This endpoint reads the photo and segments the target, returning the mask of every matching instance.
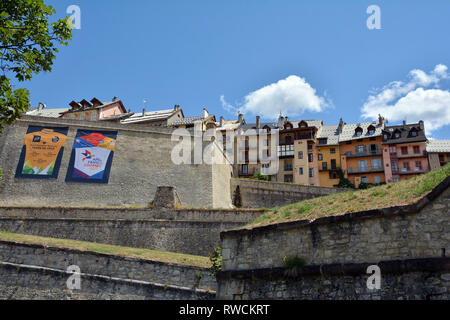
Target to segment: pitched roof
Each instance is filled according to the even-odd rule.
[[[314,127],[318,128],[322,126],[323,125],[323,121],[321,120],[290,120],[286,121],[289,122],[294,126],[292,127],[296,128],[300,125],[298,124],[303,121],[307,123],[308,127]]]
[[[381,136],[384,125],[380,125],[377,121],[373,121],[369,122],[365,122],[350,124],[345,124],[339,137],[339,142],[352,140],[365,138]],[[375,127],[375,131],[372,135],[368,133],[368,129],[371,125]],[[363,130],[361,135],[357,136],[355,131],[359,126]]]
[[[112,115],[107,117],[100,118],[99,121],[106,121],[117,120],[130,117],[131,116],[135,113],[132,112],[129,112],[125,113],[116,115]]]
[[[144,122],[158,121],[167,119],[174,114],[178,110],[171,109],[168,109],[164,110],[159,110],[142,113],[135,113],[130,117],[121,121],[122,124],[126,124]]]
[[[317,137],[317,139],[322,139],[327,138],[326,143],[320,143],[319,141],[319,146],[330,145],[338,145],[339,143],[339,135],[338,126],[340,125],[325,125],[327,126],[323,126],[321,131]]]
[[[78,102],[73,101],[69,104],[73,107],[72,108],[68,108],[67,111],[63,112],[64,113],[72,113],[90,110],[107,107],[108,106],[115,103],[119,103],[120,107],[121,107],[123,112],[126,113],[125,107],[123,105],[121,101],[122,100],[117,100],[106,102],[102,102],[102,104],[100,105],[95,106],[88,102],[87,100],[83,99],[82,101]],[[91,100],[93,100],[97,102],[101,101],[95,98]],[[85,106],[82,105],[85,104]]]
[[[423,127],[423,123],[417,123],[413,124],[408,124],[392,126],[386,126],[383,132],[383,144],[391,144],[395,143],[396,144],[414,142],[423,142],[427,141]],[[401,133],[399,138],[395,138],[395,132]],[[418,134],[416,136],[412,136],[410,132],[414,131]],[[387,139],[384,139],[386,135]]]
[[[263,129],[264,127],[268,127],[271,129],[276,129],[278,128],[277,123],[265,122],[267,123],[260,123],[260,129]],[[242,126],[239,127],[244,130],[252,129],[256,129],[256,123],[252,123],[246,124],[248,123],[240,125]]]
[[[202,116],[198,116],[186,117],[175,121],[170,124],[174,126],[187,125],[191,125],[198,121],[205,121],[211,119],[215,122],[215,116],[213,115],[209,115],[206,117]]]
[[[450,140],[429,140],[427,143],[426,147],[426,151],[430,153],[450,153]]]
[[[68,108],[57,108],[49,109],[43,108],[45,109],[34,109],[26,112],[26,115],[36,116],[49,117],[55,118],[60,117],[62,113],[63,113],[70,109]]]
[[[216,130],[233,130],[237,129],[240,125],[239,120],[228,120],[223,122],[224,125],[222,126],[220,126],[220,122],[215,122],[216,126]]]

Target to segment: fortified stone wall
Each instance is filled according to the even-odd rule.
[[[311,222],[307,220],[266,226],[253,229],[226,231],[221,234],[222,241],[223,271],[254,273],[258,269],[282,267],[284,258],[296,256],[304,259],[307,265],[370,263],[375,265],[380,261],[392,260],[429,259],[443,257],[450,251],[450,176],[424,198],[411,205],[348,214],[340,216],[320,218]],[[253,285],[258,286],[255,282],[246,281],[235,283],[240,277],[235,276],[219,282],[219,297],[231,297],[235,286],[236,292],[243,290],[244,297],[249,297]],[[406,269],[400,272],[400,278],[392,278],[388,281],[398,281],[407,277],[411,283],[418,277],[426,278],[425,267],[418,270],[419,274],[413,275]],[[442,293],[447,293],[448,283],[434,282],[429,285]],[[270,273],[263,273],[263,279],[270,279]],[[296,291],[298,295],[293,298],[303,298],[302,292]],[[258,291],[263,298],[267,296],[262,293],[265,289]],[[449,281],[446,273],[441,280]],[[333,294],[340,295],[338,286]],[[398,293],[399,298],[409,297]],[[442,271],[448,270],[448,260],[446,266]],[[300,289],[300,283],[293,285]],[[434,277],[441,277],[438,272]],[[227,288],[226,291],[221,292],[222,288]],[[257,292],[251,297],[256,298]],[[357,281],[351,277],[351,282]],[[282,286],[282,281],[276,283]],[[300,279],[297,281],[310,281]],[[389,297],[388,293],[383,298]]]
[[[216,278],[212,277],[208,268],[203,268],[199,267],[154,261],[144,259],[125,257],[121,257],[116,255],[102,254],[89,251],[84,251],[46,246],[33,244],[26,244],[0,240],[0,261],[5,261],[11,263],[27,265],[43,266],[54,269],[65,270],[72,265],[77,265],[80,269],[81,273],[94,274],[125,279],[130,279],[158,283],[162,285],[169,285],[194,289],[198,288],[212,291],[216,291]]]
[[[58,238],[62,238],[140,248],[147,248],[155,250],[175,252],[206,256],[220,244],[220,232],[242,226],[242,223],[234,222],[173,221],[169,220],[127,220],[123,219],[113,220],[89,219],[68,219],[0,218],[0,230],[6,230],[16,233]]]
[[[207,164],[177,165],[171,161],[171,151],[178,141],[171,141],[171,129],[147,128],[141,126],[125,125],[109,123],[47,118],[28,116],[24,116],[12,125],[5,128],[0,138],[0,166],[3,171],[3,178],[0,182],[0,203],[4,205],[103,205],[146,204],[153,200],[157,186],[168,185],[176,187],[179,196],[183,205],[194,207],[220,207],[229,208],[231,204],[229,178],[231,174],[231,165],[216,166]],[[68,165],[76,132],[78,128],[97,130],[118,130],[117,143],[114,155],[108,184],[65,182]],[[28,125],[69,127],[58,177],[56,180],[48,179],[30,179],[14,177]],[[214,144],[216,157],[223,157],[222,151]],[[213,177],[221,176],[220,183],[213,183]],[[203,149],[210,143],[203,141]]]
[[[382,299],[393,300],[408,300],[412,299],[423,300],[450,300],[450,258],[430,258],[425,259],[387,261],[377,263],[381,271],[380,289],[368,289],[367,284],[369,276],[367,269],[370,263],[352,264],[332,264],[309,266],[288,270],[281,268],[275,268],[224,272],[218,274],[218,299],[270,299],[331,300],[378,300]]]
[[[234,222],[244,224],[251,222],[262,214],[265,210],[257,209],[231,209],[227,210],[221,209],[183,209],[185,208],[173,209],[143,208],[127,208],[75,207],[0,207],[0,217],[19,218],[58,218],[112,220],[120,219],[135,220],[166,220],[181,221]]]
[[[289,183],[269,182],[254,180],[231,178],[231,196],[233,196],[238,186],[239,186],[242,203],[242,207],[261,208],[272,208],[278,206],[283,206],[304,200],[326,195],[347,191],[347,190],[339,188],[322,187],[301,185]]]
[[[27,234],[58,238],[63,238],[141,248],[148,248],[157,250],[192,254],[206,256],[220,244],[220,232],[242,226],[250,222],[263,212],[259,210],[220,210],[176,209],[169,210],[157,209],[130,209],[48,208],[34,208],[0,207],[0,230],[6,230],[17,233]]]
[[[182,300],[215,299],[215,294],[204,290],[195,290],[188,288],[179,287],[129,279],[112,278],[107,276],[88,274],[80,274],[81,286],[80,290],[67,290],[67,281],[72,274],[64,270],[55,269],[43,267],[9,263],[5,262],[0,262],[0,297],[7,299],[19,299],[62,300],[70,299],[83,300],[160,300],[164,299],[171,300]]]

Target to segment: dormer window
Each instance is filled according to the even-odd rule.
[[[375,127],[371,125],[368,127],[368,133],[369,135],[373,135],[375,132]]]
[[[357,127],[355,130],[355,135],[358,137],[362,135],[363,131],[364,130],[360,127]]]
[[[411,128],[410,135],[412,137],[417,137],[418,134],[416,129],[414,127],[412,130]]]
[[[307,128],[308,126],[306,122],[307,121],[303,121],[303,120],[299,122],[298,127],[301,128]]]
[[[285,124],[284,128],[287,129],[292,129],[293,127],[293,125],[289,122]]]
[[[394,138],[400,138],[401,136],[401,134],[399,130],[396,130],[394,133]]]

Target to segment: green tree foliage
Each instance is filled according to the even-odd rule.
[[[221,271],[222,269],[222,259],[221,248],[217,246],[213,252],[210,252],[209,257],[211,264],[210,271],[211,269],[211,274],[212,276],[216,276],[217,272]]]
[[[345,178],[345,174],[343,170],[341,169],[340,168],[338,172],[339,176],[339,183],[337,186],[337,187],[346,188],[350,188],[355,189],[355,185],[352,183],[351,183],[349,179]]]
[[[10,124],[29,108],[29,91],[23,87],[14,90],[9,77],[14,77],[20,82],[31,79],[33,75],[43,71],[50,71],[58,49],[55,45],[67,45],[72,36],[72,25],[66,17],[52,23],[49,22],[49,17],[57,12],[51,7],[44,4],[43,0],[0,0],[0,132],[5,124]]]
[[[256,171],[253,176],[254,179],[256,179],[264,181],[268,181],[270,180],[269,176],[264,174],[259,171]]]
[[[242,200],[240,191],[240,187],[238,186],[237,186],[233,194],[233,205],[238,208],[242,207]]]

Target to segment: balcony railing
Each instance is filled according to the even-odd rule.
[[[256,171],[256,169],[251,169],[253,170],[238,170],[238,174],[241,176],[243,176],[254,175],[254,174]]]
[[[407,168],[399,168],[401,169],[396,168],[394,169],[393,167],[392,172],[395,174],[406,174],[404,175],[413,174],[418,174],[425,173],[429,171],[430,171],[428,166],[424,167],[414,167],[413,169]]]
[[[288,144],[286,145],[279,145],[277,148],[277,153],[278,157],[293,157],[294,155],[294,145],[292,144]]]
[[[369,150],[371,151],[355,152],[346,152],[346,155],[348,158],[353,157],[361,157],[368,156],[381,155],[382,153],[382,151],[380,150]]]
[[[319,167],[319,171],[323,172],[326,171],[331,171],[338,170],[341,168],[337,166],[332,166],[330,167]]]
[[[420,157],[424,157],[428,156],[427,150],[426,152],[424,149],[424,151],[417,153],[408,153],[404,154],[400,153],[391,153],[391,157],[396,158],[407,158]]]
[[[366,166],[368,167],[356,167],[358,168],[350,167],[348,168],[348,172],[349,174],[356,173],[361,173],[378,172],[383,172],[384,170],[385,169],[381,166],[374,166],[376,167],[370,166]]]
[[[292,171],[293,170],[293,166],[291,165],[285,165],[284,167],[284,171]]]

